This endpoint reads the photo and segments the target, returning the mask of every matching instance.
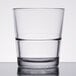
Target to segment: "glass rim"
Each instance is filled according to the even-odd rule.
[[[13,8],[13,10],[20,9],[59,9],[64,10],[66,8]]]

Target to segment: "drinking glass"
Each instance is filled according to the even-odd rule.
[[[15,24],[16,36],[17,48],[18,56],[17,58],[18,62],[18,66],[26,68],[48,68],[57,67],[59,63],[59,51],[61,38],[62,30],[63,19],[64,13],[64,8],[14,8],[14,14]]]

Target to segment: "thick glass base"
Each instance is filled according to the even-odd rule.
[[[32,75],[40,76],[44,75],[42,76],[58,76],[59,72],[59,71],[58,67],[52,68],[42,68],[44,69],[40,68],[32,68],[34,69],[30,68],[29,69],[27,68],[19,67],[17,72],[19,76],[29,75],[33,76]]]
[[[56,58],[52,57],[54,58],[22,58],[18,57],[18,65],[19,67],[30,68],[53,68],[58,66],[59,62],[59,57],[54,57]]]

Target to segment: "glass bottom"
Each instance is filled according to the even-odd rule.
[[[44,69],[40,68],[32,68],[34,69],[30,68],[29,69],[27,68],[20,67],[16,70],[19,70],[17,72],[19,76],[23,76],[27,75],[32,76],[34,75],[39,76],[43,76],[41,75],[46,76],[58,76],[59,72],[59,71],[58,67],[54,68],[42,68]]]
[[[54,57],[56,58],[52,57],[54,58],[50,57],[52,58],[22,58],[18,57],[18,65],[19,67],[30,68],[53,68],[58,66],[59,62],[59,57]]]

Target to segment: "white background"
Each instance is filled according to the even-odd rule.
[[[30,8],[35,7],[39,7],[37,8],[41,7],[54,8],[54,7],[57,8],[65,8],[64,22],[63,24],[62,39],[60,51],[60,61],[67,62],[76,62],[76,0],[0,0],[0,62],[15,62],[17,61],[16,56],[16,46],[15,39],[14,24],[13,10],[12,8],[22,7],[27,8],[32,7]]]

